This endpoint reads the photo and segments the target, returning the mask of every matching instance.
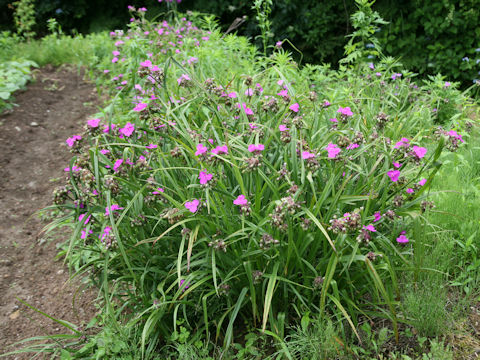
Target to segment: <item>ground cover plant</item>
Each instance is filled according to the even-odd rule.
[[[442,159],[450,159],[465,142],[473,125],[464,110],[468,98],[440,75],[417,85],[414,75],[389,57],[374,64],[362,62],[363,52],[355,53],[354,38],[350,41],[347,62],[338,72],[314,64],[299,69],[290,54],[278,48],[270,57],[261,56],[246,38],[222,34],[210,17],[176,17],[158,22],[145,21],[146,8],[129,8],[133,16],[127,32],[111,32],[112,56],[99,58],[96,64],[111,99],[108,105],[85,123],[85,131],[65,140],[74,155],[65,170],[68,181],[54,192],[55,208],[64,214],[49,227],[71,226],[74,233],[61,252],[77,274],[91,272],[102,297],[102,312],[96,320],[104,329],[94,335],[63,322],[74,333],[64,337],[63,358],[261,358],[302,358],[307,352],[311,358],[371,356],[371,349],[361,348],[364,343],[374,344],[377,352],[388,341],[398,344],[406,326],[413,326],[425,336],[436,336],[445,324],[440,318],[427,324],[419,322],[419,316],[432,302],[432,292],[417,293],[416,287],[442,283],[443,278],[431,274],[449,271],[423,260],[440,234],[438,214],[432,211],[431,185],[440,186],[437,179]],[[440,289],[433,298],[440,299],[433,309],[441,310],[445,291]],[[434,339],[430,341],[432,351],[450,352]],[[381,319],[385,325],[376,336],[370,326]],[[57,344],[41,345],[36,350],[59,351]]]
[[[31,78],[31,67],[37,67],[38,65],[32,61],[29,60],[25,60],[20,62],[14,61],[4,62],[0,63],[0,113],[5,107],[11,106],[12,94],[16,91],[24,88],[27,83]]]

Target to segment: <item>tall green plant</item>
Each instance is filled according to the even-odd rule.
[[[380,25],[388,24],[383,20],[377,11],[373,11],[372,7],[375,1],[363,0],[355,0],[358,9],[351,17],[352,24],[355,30],[348,37],[350,38],[348,42],[345,46],[345,57],[339,61],[342,63],[346,63],[350,64],[354,63],[365,62],[369,60],[377,59],[382,53],[381,46],[379,41],[374,34],[380,29]]]
[[[260,28],[261,32],[260,38],[261,38],[263,46],[263,53],[266,58],[269,38],[273,35],[270,30],[271,26],[271,21],[269,20],[269,16],[271,13],[273,4],[272,0],[255,0],[251,9],[255,9],[256,13],[256,19]]]

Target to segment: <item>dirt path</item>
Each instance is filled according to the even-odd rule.
[[[79,325],[93,317],[92,294],[77,294],[74,309],[71,302],[80,284],[64,286],[68,278],[68,271],[61,261],[55,261],[56,245],[61,239],[47,239],[39,233],[45,224],[34,213],[51,202],[53,188],[59,184],[63,176],[62,169],[68,165],[70,154],[65,145],[65,139],[74,134],[79,133],[88,115],[95,112],[96,95],[94,86],[82,80],[75,70],[44,68],[37,73],[35,82],[29,85],[27,90],[16,97],[17,107],[9,114],[0,116],[0,354],[5,352],[6,346],[25,338],[56,333],[67,333],[66,329],[29,309],[18,301],[18,297],[56,318],[67,320]],[[31,356],[10,356],[9,359],[23,359]]]

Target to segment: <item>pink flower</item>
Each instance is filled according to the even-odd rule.
[[[249,123],[249,127],[253,130],[258,128],[258,126],[253,123]]]
[[[112,212],[118,210],[122,210],[123,208],[116,204],[112,204],[110,208],[106,207],[105,210],[105,216],[109,216],[111,211]]]
[[[451,130],[448,133],[448,135],[457,139],[461,141],[461,142],[465,142],[464,141],[461,135],[456,132],[457,131]]]
[[[359,145],[355,143],[351,143],[353,144],[348,145],[346,149],[349,150],[355,149],[359,147]]]
[[[70,147],[74,146],[76,141],[80,140],[83,138],[79,135],[75,135],[71,137],[66,140],[67,145]]]
[[[234,99],[232,98],[237,98],[237,94],[234,92],[232,92],[228,94],[228,97]]]
[[[376,222],[381,220],[382,216],[380,212],[375,212],[374,215],[374,220],[372,221]]]
[[[152,62],[150,60],[146,60],[142,62],[140,62],[140,66],[142,67],[146,67],[148,68],[152,66]]]
[[[91,230],[87,231],[89,232],[87,233],[86,229],[83,229],[81,232],[81,239],[86,239],[88,236],[89,235],[93,233],[93,231]]]
[[[392,163],[395,168],[397,169],[401,167],[401,164],[397,162],[394,162]]]
[[[282,90],[278,93],[276,94],[279,96],[284,97],[288,96],[288,91],[289,90],[285,89],[283,90]]]
[[[387,174],[390,178],[392,182],[397,182],[400,176],[401,172],[398,170],[390,170],[392,171],[388,171]]]
[[[178,85],[179,85],[183,82],[185,81],[189,81],[192,79],[186,74],[182,74],[177,80]]]
[[[208,148],[202,144],[201,143],[197,145],[195,155],[198,156],[204,154],[208,151]]]
[[[114,57],[111,61],[113,63],[119,62],[117,61],[119,60],[118,57]]]
[[[107,154],[111,152],[107,149],[101,149],[100,152],[101,154],[106,155]]]
[[[114,172],[117,172],[122,164],[124,160],[123,159],[119,159],[115,161],[113,168]]]
[[[418,185],[422,186],[425,185],[425,184],[427,180],[424,178],[422,178],[418,183]]]
[[[249,88],[245,91],[245,95],[248,96],[253,96],[254,91],[252,90],[254,89]]]
[[[410,145],[410,140],[407,138],[401,138],[401,140],[395,144],[394,148],[396,149],[402,147],[408,148]]]
[[[139,112],[145,109],[148,105],[147,103],[141,103],[137,104],[133,110],[137,112]]]
[[[113,131],[116,127],[116,125],[115,124],[111,124],[110,128],[108,125],[103,126],[105,127],[104,128],[103,132],[105,133],[109,133],[110,129],[111,130]]]
[[[99,235],[99,238],[103,241],[110,233],[112,229],[111,227],[107,226],[106,226],[104,230],[102,235]]]
[[[255,152],[260,152],[264,150],[264,145],[262,144],[254,145],[256,144],[250,144],[248,147],[248,151],[252,153]]]
[[[112,53],[115,57],[116,56],[120,55],[120,52],[117,50],[113,50],[115,51],[112,51]]]
[[[134,131],[135,129],[135,125],[129,122],[124,126],[124,127],[119,129],[119,133],[127,137],[130,137]]]
[[[191,213],[195,213],[197,212],[199,203],[200,203],[198,199],[195,199],[190,202],[186,202],[185,205],[185,206]]]
[[[237,104],[238,109],[243,107],[244,111],[245,111],[246,115],[254,115],[253,111],[251,110],[253,109],[248,108],[245,103],[241,103],[243,104]]]
[[[97,128],[98,127],[101,120],[99,119],[91,119],[87,121],[87,125],[93,128]]]
[[[239,195],[233,202],[234,205],[240,205],[238,206],[246,205],[248,204],[248,200],[246,199],[244,195]]]
[[[300,112],[299,111],[299,105],[300,104],[296,103],[292,105],[288,108],[292,111],[296,113]]]
[[[204,171],[200,171],[199,176],[200,184],[204,185],[206,184],[212,179],[213,175]]]
[[[413,146],[413,152],[415,153],[416,157],[420,159],[424,157],[426,155],[427,151],[427,149],[423,147]]]
[[[347,117],[353,116],[353,112],[351,111],[350,107],[344,107],[346,108],[339,107],[338,111],[336,112]]]
[[[407,188],[406,191],[408,194],[413,194],[414,193],[414,189],[410,188]]]
[[[341,149],[335,144],[329,143],[325,149],[328,153],[328,158],[333,159],[337,157],[337,156],[341,151]]]
[[[73,167],[71,169],[72,172],[77,172],[81,170],[81,168],[75,165],[73,165]],[[65,167],[67,168],[64,168],[65,173],[66,172],[70,172],[70,168],[69,167]]]
[[[281,124],[280,126],[279,124],[279,128],[280,132],[288,131],[290,129],[285,125]]]
[[[91,216],[90,214],[85,220],[84,222],[83,220],[83,224],[85,225],[88,224],[89,220],[90,222]],[[82,222],[82,221],[86,215],[87,214],[81,214],[78,219],[79,222]]]
[[[331,118],[328,120],[334,123],[338,123],[338,120],[335,118]]]
[[[158,147],[159,146],[154,144],[150,144],[145,147],[148,149],[154,149]]]
[[[157,188],[157,190],[152,192],[152,194],[157,195],[161,194],[159,193],[164,193],[164,189],[162,188]]]
[[[405,244],[409,242],[409,240],[404,234],[400,234],[402,235],[399,235],[399,237],[397,237],[396,241],[401,244]]]
[[[363,225],[363,229],[371,232],[376,232],[376,231],[375,227],[371,224],[370,225],[364,226]]]
[[[302,157],[302,159],[307,160],[315,157],[316,155],[313,153],[311,153],[307,151],[303,151],[301,155]]]
[[[226,145],[217,146],[217,147],[213,149],[212,150],[211,152],[216,155],[223,154],[228,154],[228,149],[227,145]]]

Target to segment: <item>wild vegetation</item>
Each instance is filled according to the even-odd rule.
[[[49,337],[49,344],[32,342],[24,351],[51,352],[65,359],[370,359],[453,359],[453,346],[458,354],[474,350],[449,342],[449,336],[465,318],[468,307],[478,297],[478,131],[475,100],[439,74],[422,81],[393,58],[382,56],[381,43],[373,36],[382,19],[365,0],[357,0],[358,11],[350,19],[355,26],[338,71],[319,65],[299,66],[281,44],[269,47],[269,1],[254,2],[262,33],[260,50],[245,38],[221,32],[213,17],[194,13],[187,16],[176,13],[158,21],[146,20],[147,9],[128,6],[133,18],[126,32],[70,37],[52,23],[52,34],[39,41],[11,45],[11,57],[21,49],[24,56],[40,65],[65,62],[88,66],[100,92],[108,94],[107,105],[85,123],[84,131],[65,140],[74,157],[65,169],[66,183],[55,190],[52,210],[58,217],[46,230],[69,227],[73,234],[60,250],[75,276],[89,275],[99,290],[99,315],[84,328],[59,320],[69,334]]]

